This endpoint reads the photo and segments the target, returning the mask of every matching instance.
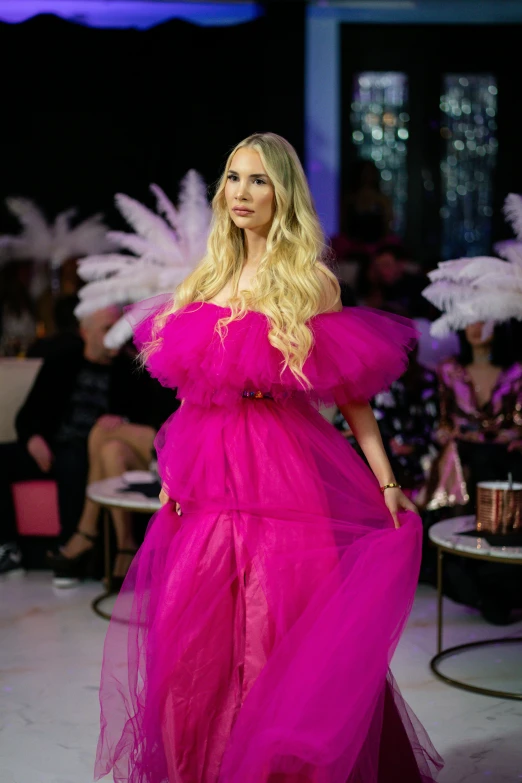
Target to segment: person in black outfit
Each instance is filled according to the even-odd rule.
[[[14,482],[47,477],[57,481],[62,540],[68,542],[61,551],[65,559],[71,560],[93,545],[94,532],[74,533],[85,512],[85,489],[92,461],[99,461],[99,453],[103,455],[106,472],[148,466],[156,430],[179,404],[172,392],[161,387],[138,368],[133,355],[124,350],[117,352],[106,348],[103,341],[106,333],[119,317],[117,308],[108,308],[88,316],[80,325],[81,343],[72,343],[61,352],[52,352],[44,362],[31,390],[16,419],[17,443],[0,444],[0,497],[1,521],[0,574],[20,565],[20,551],[16,543],[17,533],[10,485]],[[131,549],[133,544],[127,520],[119,519],[116,533],[118,548]],[[115,566],[125,570],[126,564],[121,562]]]
[[[79,324],[73,312],[80,301],[76,295],[61,296],[55,301],[53,314],[56,331],[51,335],[37,338],[28,348],[25,354],[27,358],[39,358],[46,359],[54,354],[60,354],[69,349],[77,349],[84,344],[79,332]]]

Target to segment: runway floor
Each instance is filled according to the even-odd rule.
[[[0,587],[0,783],[92,783],[92,767],[98,727],[98,681],[103,641],[107,623],[92,612],[90,602],[100,591],[99,583],[85,583],[71,590],[54,590],[48,573],[34,572],[2,578]],[[435,619],[436,595],[433,588],[420,585],[410,621],[391,666],[404,694],[447,762],[439,783],[511,783],[522,779],[522,703],[470,693],[447,686],[432,676],[428,663],[435,650]],[[447,662],[444,672],[501,689],[522,687],[522,650],[520,646],[490,647]],[[446,600],[446,646],[487,638],[522,635],[522,621],[503,629],[487,625],[476,612]]]

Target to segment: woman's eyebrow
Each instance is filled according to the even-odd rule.
[[[256,174],[252,174],[248,176],[251,178],[257,178],[261,177],[268,178],[268,175],[265,173],[258,173]],[[239,176],[238,172],[234,171],[236,170],[229,169],[229,174],[233,174],[237,176]]]

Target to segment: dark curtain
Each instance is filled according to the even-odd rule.
[[[10,194],[32,197],[51,214],[71,206],[79,206],[81,216],[102,210],[108,215],[111,225],[118,227],[122,222],[112,205],[116,191],[153,203],[147,188],[154,181],[175,197],[179,180],[190,167],[200,171],[210,186],[217,179],[230,148],[252,132],[270,130],[288,137],[301,156],[303,150],[304,74],[304,4],[276,4],[267,4],[264,16],[252,22],[230,27],[201,27],[174,19],[147,31],[92,29],[43,14],[19,25],[0,24],[0,61],[2,93],[0,201]],[[17,227],[2,202],[0,206],[0,233]]]

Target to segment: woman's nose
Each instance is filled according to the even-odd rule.
[[[239,183],[236,192],[236,198],[239,200],[244,200],[249,198],[249,189],[247,183]]]

